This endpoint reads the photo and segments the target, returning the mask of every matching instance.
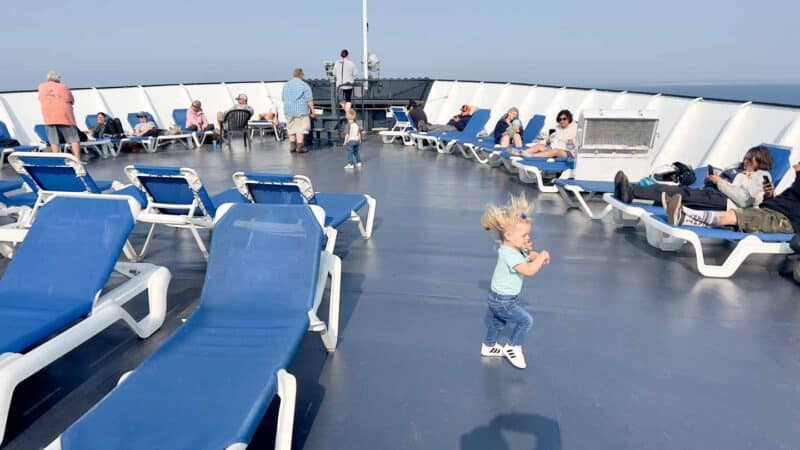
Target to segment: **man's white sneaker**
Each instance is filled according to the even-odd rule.
[[[498,356],[503,356],[503,350],[500,345],[496,344],[492,346],[488,346],[482,343],[481,348],[481,356],[487,357]]]
[[[524,369],[527,367],[524,355],[521,346],[515,346],[507,345],[503,348],[503,352],[510,363],[515,367],[520,369]]]
[[[358,169],[361,169],[362,165],[362,164],[363,163],[360,162],[356,163],[355,167]]]
[[[346,164],[348,165],[344,166],[344,169],[354,169],[355,166],[352,164]]]

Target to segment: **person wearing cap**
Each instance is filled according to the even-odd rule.
[[[202,103],[198,100],[194,100],[191,104],[190,108],[187,110],[185,128],[194,131],[210,131],[214,129],[214,127],[208,120],[202,109]]]
[[[46,80],[38,86],[38,94],[51,152],[60,152],[59,133],[69,143],[73,154],[76,158],[80,158],[80,140],[73,110],[74,98],[69,88],[61,82],[61,77],[59,73],[51,70],[47,73]]]
[[[154,122],[150,121],[147,113],[143,111],[137,112],[137,118],[138,122],[134,128],[134,135],[139,137],[144,136],[157,128]]]
[[[289,135],[291,152],[305,153],[306,151],[303,144],[304,136],[310,129],[311,125],[310,117],[314,117],[314,106],[312,92],[310,86],[303,80],[304,74],[302,68],[295,68],[293,72],[293,77],[285,83],[282,92],[282,99],[284,107],[284,112],[287,118],[287,131]]]
[[[336,96],[339,103],[346,113],[352,107],[352,96],[354,79],[356,78],[356,65],[348,58],[349,54],[348,49],[343,49],[340,53],[341,59],[335,62],[333,72],[335,78]]]
[[[254,114],[254,109],[248,103],[248,98],[246,94],[241,93],[236,96],[236,103],[232,107],[225,111],[217,113],[217,121],[219,125],[219,129],[222,130],[222,122],[226,113],[230,111],[235,110],[247,110],[252,114],[250,115]]]

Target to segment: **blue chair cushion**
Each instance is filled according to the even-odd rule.
[[[542,171],[562,172],[562,171],[574,168],[574,160],[566,158],[556,158],[552,161],[542,158],[524,158],[520,160],[521,164],[526,166],[535,167]]]
[[[291,362],[308,328],[308,309],[313,305],[323,232],[307,206],[242,204],[233,206],[216,226],[199,309],[175,334],[110,394],[62,434],[62,448],[84,450],[118,448],[153,449],[223,449],[236,442],[249,442],[276,392],[276,372]]]
[[[311,203],[321,206],[325,211],[325,226],[337,227],[348,220],[353,212],[360,210],[366,203],[366,197],[361,194],[331,193],[321,193],[316,193]]]
[[[35,221],[0,281],[0,352],[22,352],[83,317],[89,312],[96,295],[106,284],[134,223],[127,201],[100,199],[55,198],[41,208]]]

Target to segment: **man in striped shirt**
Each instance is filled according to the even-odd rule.
[[[308,151],[303,148],[304,135],[310,130],[311,126],[310,117],[314,117],[314,106],[311,88],[303,79],[304,74],[302,69],[296,68],[293,72],[293,77],[285,83],[282,92],[282,98],[284,107],[284,111],[287,118],[287,131],[289,135],[290,147],[290,152],[304,153]]]

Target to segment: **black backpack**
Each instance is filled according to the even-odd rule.
[[[124,131],[120,119],[116,118],[112,118],[107,121],[104,133],[115,137],[124,135]]]
[[[675,162],[671,165],[672,169],[667,171],[653,174],[653,176],[657,181],[674,183],[683,186],[691,186],[696,180],[696,174],[691,166],[680,162]]]

